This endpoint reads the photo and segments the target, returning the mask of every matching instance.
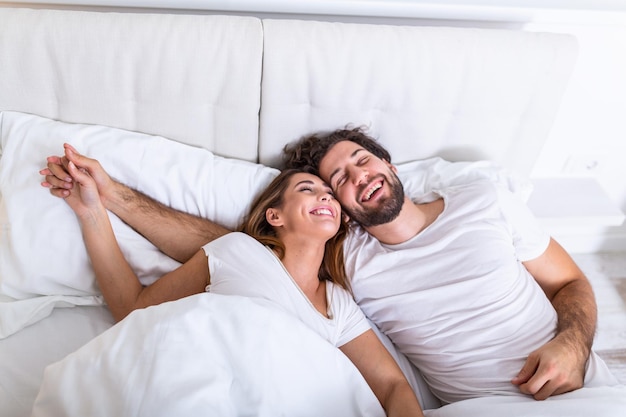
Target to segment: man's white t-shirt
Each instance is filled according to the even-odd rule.
[[[300,289],[280,261],[270,249],[246,234],[236,232],[227,234],[205,245],[203,249],[208,257],[211,284],[206,290],[210,292],[227,295],[238,295],[265,299],[271,301],[289,313],[294,315],[332,344],[339,347],[352,340],[371,328],[364,315],[347,291],[331,282],[326,281],[326,293],[328,304],[328,318],[318,311]]]
[[[396,245],[382,244],[359,227],[355,227],[345,245],[346,268],[356,300],[365,313],[423,373],[433,392],[444,402],[453,402],[469,398],[501,394],[519,394],[519,389],[510,382],[524,365],[527,355],[553,338],[557,324],[557,315],[551,303],[522,263],[540,256],[547,248],[550,237],[541,229],[527,207],[507,190],[489,182],[479,182],[468,185],[451,187],[437,192],[444,200],[444,210],[434,222],[409,241]]]

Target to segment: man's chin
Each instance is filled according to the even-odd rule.
[[[397,218],[402,208],[402,204],[395,200],[384,199],[373,203],[359,210],[355,210],[348,213],[351,219],[352,220],[358,223],[363,227],[370,227],[382,225],[391,222]]]

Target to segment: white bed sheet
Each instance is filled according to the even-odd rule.
[[[426,410],[425,417],[588,417],[592,416],[605,417],[622,417],[626,415],[626,387],[612,386],[607,387],[583,388],[573,392],[551,397],[544,401],[537,401],[529,397],[515,396],[496,396],[470,399],[447,405],[435,410]]]
[[[113,325],[114,321],[107,307],[103,306],[77,306],[69,308],[55,308],[50,316],[5,339],[0,340],[0,417],[23,417],[30,415],[33,403],[39,390],[45,367],[50,364],[62,359]]]

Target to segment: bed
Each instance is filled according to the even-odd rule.
[[[283,145],[307,133],[363,125],[391,151],[410,195],[426,199],[433,187],[485,178],[502,183],[524,199],[532,190],[526,179],[551,126],[576,58],[576,39],[567,35],[508,30],[351,24],[235,16],[34,10],[0,7],[0,414],[4,416],[197,415],[377,416],[385,414],[366,384],[345,356],[285,314],[258,300],[204,294],[138,311],[116,326],[99,293],[76,224],[70,209],[38,185],[46,156],[60,153],[64,142],[70,142],[83,153],[98,158],[113,176],[171,206],[211,218],[228,227],[235,227],[245,214],[252,197],[277,174]],[[403,369],[429,416],[500,415],[514,407],[520,415],[565,415],[574,408],[581,413],[580,402],[563,402],[564,397],[544,402],[487,398],[443,406],[429,391],[418,371],[380,335]],[[177,264],[111,214],[123,251],[146,285]],[[622,415],[626,405],[614,401],[616,388],[597,391],[589,409],[604,416]]]

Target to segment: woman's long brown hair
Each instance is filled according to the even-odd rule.
[[[280,260],[284,256],[285,250],[283,243],[279,240],[273,227],[267,222],[266,213],[267,208],[280,208],[284,202],[283,197],[292,176],[298,173],[313,173],[307,169],[288,169],[281,172],[259,196],[254,200],[250,213],[239,230],[249,235],[265,245],[277,251]],[[343,244],[348,230],[346,223],[342,218],[337,234],[328,240],[325,245],[325,254],[318,275],[318,279],[331,281],[349,291],[350,287],[345,271]]]

